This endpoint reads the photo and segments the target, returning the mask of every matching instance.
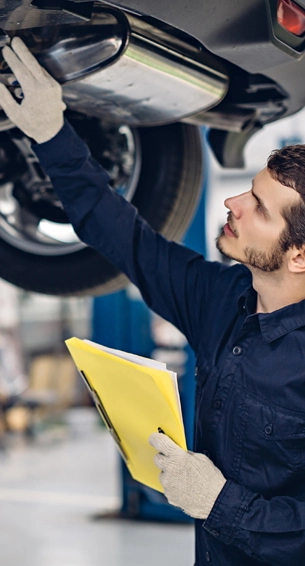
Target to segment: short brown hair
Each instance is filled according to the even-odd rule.
[[[280,240],[283,251],[287,251],[292,246],[296,246],[299,250],[305,243],[305,145],[301,144],[297,144],[284,147],[280,149],[272,151],[267,161],[267,167],[272,177],[283,185],[291,188],[295,190],[300,194],[301,198],[300,202],[282,211],[283,216],[286,222],[286,227],[283,232]]]

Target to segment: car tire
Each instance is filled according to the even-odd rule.
[[[183,236],[194,214],[201,192],[202,182],[203,156],[200,130],[195,126],[178,123],[165,126],[138,129],[141,149],[141,168],[137,185],[132,201],[142,215],[153,228],[169,239],[177,241]],[[85,294],[98,295],[107,294],[123,288],[128,283],[128,279],[93,249],[86,247],[75,252],[53,256],[44,256],[19,249],[1,238],[0,243],[0,277],[19,287],[29,291],[52,295],[76,295]]]

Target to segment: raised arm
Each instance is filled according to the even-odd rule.
[[[207,262],[198,254],[181,245],[168,241],[153,231],[150,227],[138,214],[136,209],[108,186],[109,177],[98,163],[93,160],[87,147],[67,122],[59,134],[48,142],[33,147],[43,167],[49,176],[75,230],[81,240],[99,252],[109,261],[126,274],[133,283],[139,288],[146,303],[156,312],[177,326],[187,337],[192,346],[196,349],[196,339],[198,335],[198,326],[212,289],[219,272],[223,269],[220,265]]]

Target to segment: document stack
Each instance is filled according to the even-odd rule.
[[[166,369],[166,364],[150,359],[106,347],[87,340],[83,340],[73,337],[65,342],[78,369],[87,386],[97,408],[116,444],[133,478],[163,493],[163,488],[159,480],[159,470],[154,463],[155,450],[148,442],[149,436],[154,432],[163,432],[181,447],[186,450],[186,443],[176,374]]]

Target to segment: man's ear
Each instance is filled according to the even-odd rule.
[[[295,273],[305,273],[305,245],[304,245],[300,248],[296,248],[294,245],[288,252],[289,255],[288,260],[288,268],[290,272]]]

